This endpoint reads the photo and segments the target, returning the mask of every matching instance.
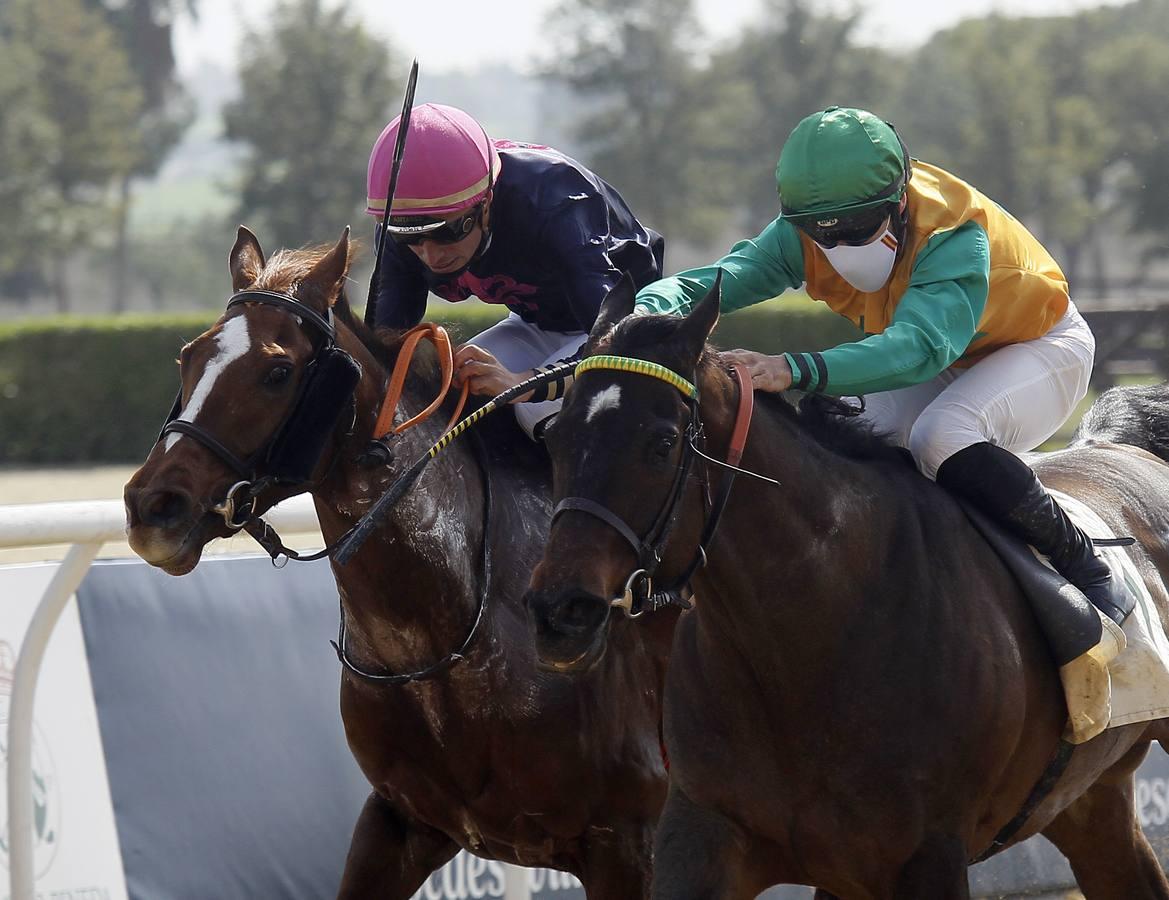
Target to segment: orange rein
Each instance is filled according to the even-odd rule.
[[[402,340],[401,345],[374,431],[374,439],[380,439],[390,434],[399,434],[428,418],[444,402],[451,387],[453,372],[453,352],[449,335],[443,327],[434,323],[425,322],[407,331]],[[442,381],[438,395],[426,408],[400,425],[393,426],[393,418],[401,396],[407,374],[417,345],[424,337],[432,341],[439,358]],[[458,420],[469,392],[469,383],[464,382],[456,407],[444,433],[449,432]]]

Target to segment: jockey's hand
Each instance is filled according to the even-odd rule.
[[[720,360],[730,367],[737,363],[743,364],[751,375],[753,386],[756,390],[771,392],[781,392],[791,387],[793,376],[789,365],[784,355],[773,356],[747,350],[731,350],[720,353]]]
[[[459,345],[454,354],[454,364],[453,381],[454,385],[461,388],[464,383],[468,383],[470,391],[476,395],[495,396],[512,387],[531,375],[531,371],[521,374],[513,373],[506,368],[489,352],[471,343]],[[518,398],[515,402],[522,402],[523,398]]]

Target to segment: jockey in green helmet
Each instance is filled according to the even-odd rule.
[[[746,364],[758,390],[781,391],[793,386],[806,392],[866,397],[865,419],[909,450],[921,472],[968,500],[1049,557],[1054,567],[1104,612],[1119,621],[1124,613],[1108,567],[1095,553],[1091,540],[1068,517],[1016,453],[1032,450],[1056,432],[1086,394],[1094,356],[1094,337],[1070,300],[1066,278],[1048,252],[1020,222],[973,187],[939,167],[911,159],[893,127],[866,110],[832,107],[799,121],[783,147],[776,171],[781,214],[756,237],[739,243],[716,264],[683,272],[640,289],[636,302],[643,312],[684,313],[705,294],[722,269],[722,311],[728,312],[792,291],[804,291],[854,322],[867,337],[821,352],[790,352],[772,356],[742,350],[723,355]]]

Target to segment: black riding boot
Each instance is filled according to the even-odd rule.
[[[939,484],[971,503],[1049,558],[1053,567],[1088,598],[1095,606],[1119,624],[1124,617],[1109,567],[1096,553],[1090,538],[1071,521],[1026,463],[1005,449],[983,442],[968,447],[953,455],[940,466],[936,479]]]

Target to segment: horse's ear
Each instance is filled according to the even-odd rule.
[[[321,258],[303,280],[297,294],[299,299],[319,306],[321,312],[334,304],[338,297],[349,267],[350,257],[349,226],[346,225],[336,245]]]
[[[608,293],[604,299],[590,333],[589,342],[594,343],[606,334],[621,320],[626,317],[633,311],[636,294],[636,287],[630,273],[626,270],[618,282]]]
[[[229,255],[229,268],[232,278],[233,290],[237,292],[245,289],[257,281],[265,265],[265,258],[257,238],[247,227],[240,225],[237,232],[237,239]]]
[[[717,325],[720,313],[722,269],[720,268],[711,287],[705,296],[690,312],[684,319],[676,334],[676,338],[682,342],[683,350],[695,364],[701,355],[706,342]]]

